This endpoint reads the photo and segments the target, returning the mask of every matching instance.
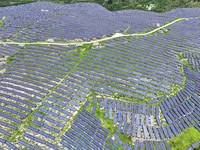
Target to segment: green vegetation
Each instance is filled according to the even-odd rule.
[[[199,140],[200,140],[200,132],[192,126],[192,127],[189,128],[179,134],[180,135],[172,139],[170,139],[168,140],[168,144],[169,144],[172,150],[182,150],[186,149],[192,144]]]
[[[0,27],[3,22],[3,19],[1,19],[0,22]]]
[[[113,120],[107,119],[109,118],[105,119],[104,118],[104,109],[101,109],[97,104],[96,110],[94,114],[94,116],[95,116],[101,120],[102,121],[100,125],[109,130],[110,132],[108,136],[109,137],[113,137],[114,133],[115,135],[118,127],[118,124],[113,124]],[[131,136],[127,136],[126,134],[118,134],[118,135],[120,138],[123,144],[124,142],[126,143],[134,145],[135,142],[132,140]],[[93,106],[93,102],[90,102],[86,108],[87,111],[91,112]],[[117,150],[121,150],[123,147],[123,145],[122,145],[118,147]],[[112,146],[114,146],[108,141],[106,141],[106,144],[108,144]],[[99,102],[99,98],[97,98],[98,104]],[[92,101],[91,99],[90,101]],[[91,98],[92,100],[92,97]]]
[[[11,63],[13,59],[13,57],[11,56],[7,58],[6,63]]]
[[[128,9],[129,9],[148,10],[148,6],[151,4],[155,4],[155,8],[151,8],[153,9],[150,11],[160,12],[164,12],[172,10],[178,8],[182,8],[186,7],[189,8],[196,7],[200,7],[200,0],[45,0],[47,1],[62,4],[70,4],[80,2],[88,2],[97,3],[101,5],[109,10],[114,11]],[[22,4],[40,1],[46,1],[44,0],[3,0],[1,1],[0,2],[0,6],[2,7],[14,5]]]

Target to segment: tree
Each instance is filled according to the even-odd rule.
[[[108,0],[108,4],[112,4],[114,2],[112,0]]]

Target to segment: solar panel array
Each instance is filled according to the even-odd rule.
[[[46,46],[37,44],[20,46],[9,44],[0,45],[0,67],[1,72],[0,87],[0,136],[1,149],[22,149],[26,147],[33,150],[48,149],[116,149],[120,147],[125,150],[138,149],[154,149],[171,149],[165,140],[176,137],[189,127],[193,126],[200,132],[200,113],[199,58],[199,49],[198,40],[200,19],[191,19],[182,21],[167,28],[172,32],[165,34],[156,33],[152,35],[136,38],[125,37],[104,41],[104,45],[89,50],[82,56],[76,51],[72,51],[77,46],[60,46],[52,44]],[[132,32],[152,29],[158,22],[162,24],[175,19],[177,15],[185,17],[192,16],[198,16],[200,8],[178,9],[162,14],[133,10],[127,10],[111,12],[96,4],[86,3],[62,5],[45,2],[39,2],[22,5],[0,8],[0,18],[7,16],[3,21],[0,30],[1,41],[5,41],[9,38],[13,41],[42,41],[52,38],[56,41],[64,42],[78,38],[89,40],[94,37],[100,38],[104,35],[111,35],[117,30],[124,31],[127,26],[131,25],[127,32]],[[117,130],[113,135],[109,135],[110,131],[99,125],[104,121],[94,116],[99,106],[103,111],[103,117],[112,120]],[[182,64],[179,60],[178,55],[183,55],[191,66],[193,70]],[[135,145],[124,142],[120,135],[136,139]],[[91,113],[83,109],[74,121],[72,119],[81,107],[86,108],[91,105]],[[180,88],[179,92],[175,94],[170,93],[175,85]],[[197,146],[198,142],[191,145],[192,149]],[[186,83],[182,82],[186,76]],[[163,121],[167,122],[164,126]],[[72,120],[73,124],[69,125]]]
[[[0,8],[0,18],[5,18],[2,25],[0,30],[1,40],[9,39],[16,42],[20,42],[24,41],[29,42],[42,41],[50,39],[54,39],[54,41],[61,42],[65,42],[69,40],[81,39],[84,40],[90,40],[93,38],[102,38],[104,35],[109,36],[118,31],[123,33],[130,24],[130,28],[126,31],[130,33],[142,31],[153,29],[158,22],[161,26],[162,25],[179,17],[194,17],[199,16],[200,12],[199,8],[178,9],[165,13],[159,13],[136,10],[125,10],[113,12],[107,10],[101,6],[97,4],[91,3],[86,3],[70,4],[64,5],[47,2],[37,2],[16,6],[11,6],[4,8]]]
[[[89,112],[84,109],[83,109],[77,117],[70,128],[65,134],[61,136],[62,140],[60,143],[64,146],[69,149],[75,148],[76,149],[99,149],[97,148],[103,149],[104,146],[105,148],[105,142],[107,138],[110,131],[109,131],[101,126],[100,127],[101,120],[96,117]],[[114,142],[112,143],[116,143],[110,138],[108,138],[108,140]]]

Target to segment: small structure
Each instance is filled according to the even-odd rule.
[[[4,16],[3,16],[2,20],[3,18],[3,20],[7,18]]]
[[[54,39],[49,39],[46,41],[50,42],[54,42]]]
[[[150,4],[148,8],[148,10],[152,10],[150,9],[155,8],[155,4]]]
[[[82,46],[84,44],[80,43],[77,43],[76,46]]]
[[[169,31],[165,28],[163,28],[163,31],[165,32]]]
[[[94,41],[93,46],[98,46],[99,44],[99,42],[95,42]]]
[[[46,12],[50,11],[46,9],[41,9],[41,11]]]
[[[24,47],[26,45],[24,43],[20,43],[19,45],[20,47]]]
[[[156,26],[159,27],[160,27],[160,24],[158,22]]]

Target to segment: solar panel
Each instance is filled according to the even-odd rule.
[[[137,103],[134,103],[133,113],[136,113],[137,109]]]
[[[142,104],[138,103],[138,114],[141,114],[141,105]]]
[[[154,105],[151,105],[151,115],[155,115],[155,109]]]
[[[132,107],[133,103],[131,101],[129,104],[129,111],[132,112],[133,108]]]
[[[157,127],[153,127],[153,129],[156,139],[160,139],[160,137],[156,128]]]
[[[133,146],[131,145],[129,145],[127,150],[132,150]]]
[[[122,145],[122,141],[121,140],[117,134],[114,134],[114,136],[116,140],[119,144],[120,145]]]
[[[96,95],[93,95],[93,103],[96,104],[97,104],[97,102]]]
[[[115,107],[116,103],[116,101],[117,100],[113,99],[112,104],[112,109],[114,110],[116,106]]]
[[[103,106],[103,99],[104,98],[100,97],[100,108],[104,107]]]
[[[165,138],[169,138],[169,135],[165,127],[166,126],[163,126],[161,127],[165,136]]]
[[[161,150],[166,150],[164,146],[162,141],[158,141],[159,144],[161,148]]]
[[[136,126],[135,123],[132,127],[132,132],[131,136],[134,137],[136,136]]]
[[[131,122],[130,117],[130,112],[127,112],[127,122],[130,123]]]
[[[126,144],[125,142],[123,145],[123,150],[126,150],[128,146],[127,142]]]
[[[193,120],[192,120],[190,116],[187,115],[185,116],[189,121],[193,126],[195,124]]]
[[[160,127],[158,127],[157,130],[161,138],[161,139],[165,139],[164,135]]]
[[[140,121],[140,115],[138,114],[136,114],[136,124],[139,125]]]
[[[121,121],[121,110],[118,110],[118,121]]]
[[[104,98],[104,108],[107,108],[107,98]]]
[[[109,139],[110,143],[114,145],[114,147],[116,147],[117,149],[118,145],[114,140],[112,140],[109,136],[108,141]]]
[[[141,138],[141,130],[142,126],[138,125],[137,132],[137,138]]]
[[[94,114],[96,109],[96,105],[93,105],[93,107],[91,113]]]
[[[104,118],[108,118],[108,111],[106,106],[104,109]]]
[[[123,118],[123,122],[126,122],[126,113],[127,112],[123,111],[123,116],[122,114]]]
[[[112,119],[112,108],[110,106],[109,111],[109,119]]]
[[[140,150],[144,150],[144,143],[142,142],[140,142]]]
[[[117,105],[116,109],[119,110],[120,106],[120,102],[121,101],[117,100]]]
[[[113,123],[113,124],[117,124],[117,113],[114,113],[114,114],[113,118],[114,116]]]
[[[121,108],[120,108],[122,112],[124,109],[124,101],[121,101]]]
[[[125,111],[128,111],[128,101],[125,101]]]
[[[111,99],[108,99],[108,108],[111,108]]]
[[[149,115],[146,115],[145,122],[146,126],[150,125],[149,124]]]
[[[144,115],[146,112],[146,104],[142,104],[142,114]]]
[[[117,133],[120,133],[121,132],[121,128],[123,123],[121,122],[120,122],[117,129]]]
[[[139,140],[136,140],[134,148],[134,150],[138,150],[140,142]]]
[[[123,127],[122,129],[122,133],[123,135],[126,131],[126,127],[127,129],[128,124],[129,123],[125,122]]]
[[[150,150],[148,141],[144,141],[145,147],[146,150]]]
[[[169,126],[166,126],[167,132],[168,130],[169,136],[170,138],[174,138],[174,137]]]
[[[132,113],[132,118],[131,123],[134,124],[135,124],[135,113]]]
[[[147,105],[147,110],[146,114],[149,115],[150,115],[150,105]]]
[[[132,124],[129,123],[126,134],[129,135],[130,135],[131,131]]]
[[[166,140],[163,141],[163,142],[165,145],[167,149],[167,150],[171,150],[171,149]]]
[[[144,138],[149,138],[149,133],[148,135],[147,127],[145,126],[143,126],[144,134]]]
[[[150,149],[153,150],[154,150],[154,146],[152,141],[149,141]]]
[[[150,125],[153,126],[154,126],[154,116],[151,115],[150,118]]]

